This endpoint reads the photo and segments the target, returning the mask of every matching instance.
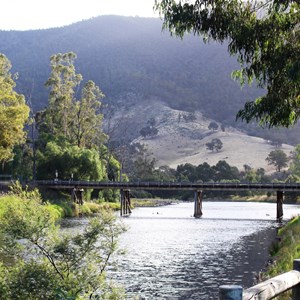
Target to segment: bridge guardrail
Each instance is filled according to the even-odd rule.
[[[106,182],[84,181],[58,180],[56,179],[54,180],[42,180],[36,181],[36,184],[41,185],[47,186],[51,187],[70,188],[77,186],[84,187],[99,188],[100,189],[105,188],[128,189],[166,189],[170,190],[174,189],[191,190],[270,190],[293,191],[300,191],[300,183],[234,183],[212,182],[199,183],[183,182],[140,182],[142,181],[134,182],[112,182],[108,181]]]

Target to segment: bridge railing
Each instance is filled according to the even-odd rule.
[[[42,180],[34,182],[39,185],[63,187],[81,186],[95,188],[110,188],[143,189],[165,189],[169,190],[173,189],[200,190],[271,190],[294,191],[300,191],[300,183],[258,183],[228,182],[199,182],[195,183],[187,182],[144,182],[140,181],[134,182],[113,182],[105,181],[107,182],[84,181],[62,180],[54,179],[56,180]]]
[[[300,259],[295,259],[293,265],[293,270],[277,276],[260,283],[254,286],[244,290],[241,286],[235,285],[226,285],[220,286],[219,293],[219,300],[268,300],[278,296],[282,294],[291,289],[292,289],[292,300],[300,300]]]

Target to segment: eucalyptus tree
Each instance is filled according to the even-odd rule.
[[[63,136],[70,144],[82,147],[91,148],[95,146],[99,147],[105,136],[102,131],[102,121],[103,117],[100,111],[101,101],[104,95],[98,86],[91,80],[86,82],[81,91],[81,96],[78,100],[76,97],[79,92],[81,83],[83,79],[82,74],[77,74],[74,64],[77,55],[73,52],[69,52],[61,55],[61,53],[51,56],[50,60],[51,66],[51,74],[45,84],[50,90],[49,97],[49,104],[42,116],[42,124],[41,128],[45,127],[54,136]]]
[[[50,60],[51,72],[50,76],[44,85],[50,89],[49,96],[49,104],[45,113],[46,121],[45,119],[48,128],[52,134],[62,134],[65,138],[70,138],[70,125],[73,119],[72,117],[74,108],[73,109],[74,103],[75,88],[78,88],[82,78],[81,74],[76,74],[75,70],[74,61],[76,58],[76,54],[72,52],[70,52],[63,54],[59,53],[51,56]]]
[[[103,154],[103,149],[106,136],[103,132],[102,127],[103,116],[100,110],[101,106],[101,99],[105,96],[98,86],[92,80],[88,80],[81,88],[81,83],[83,79],[82,75],[77,73],[74,65],[76,57],[76,54],[72,52],[62,54],[58,53],[50,57],[51,73],[45,84],[50,90],[48,107],[44,111],[37,114],[36,119],[38,124],[39,132],[38,150],[37,154],[38,160],[38,178],[53,178],[54,171],[64,178],[70,178],[70,176],[75,176],[80,179],[87,178],[95,180],[100,180],[106,177],[106,171]],[[83,164],[87,167],[82,169]],[[63,162],[67,157],[67,161]]]
[[[105,136],[102,130],[102,124],[103,116],[100,111],[101,104],[100,100],[105,96],[99,88],[93,81],[89,80],[83,88],[82,93],[81,99],[75,101],[74,106],[73,117],[71,123],[71,130],[70,128],[71,139],[76,143],[78,147],[84,147],[91,148],[95,145],[98,146],[102,144],[105,139]]]
[[[14,89],[16,85],[15,80],[17,78],[10,73],[11,65],[10,61],[4,54],[0,54],[0,160],[3,169],[5,163],[13,158],[13,147],[24,142],[26,135],[24,129],[25,122],[27,121],[29,114],[29,107],[26,105],[24,96],[17,93]]]
[[[265,94],[258,98],[250,101],[237,113],[237,117],[248,122],[252,120],[259,120],[262,125],[272,126],[290,126],[296,124],[300,117],[300,28],[299,24],[300,16],[300,5],[299,0],[265,0],[261,1],[227,0],[155,0],[155,9],[161,12],[164,22],[164,27],[169,29],[171,33],[183,37],[185,33],[193,33],[202,37],[205,41],[214,40],[228,43],[228,50],[231,55],[235,55],[241,65],[241,70],[233,72],[233,76],[240,80],[242,84],[246,82],[250,83],[255,79],[258,86],[265,89]]]

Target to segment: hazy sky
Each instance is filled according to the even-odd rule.
[[[57,27],[66,25],[101,15],[109,15],[107,14],[130,16],[153,17],[158,17],[158,13],[154,14],[153,10],[154,0],[3,0],[1,4],[0,17],[0,30],[17,30],[40,29]]]

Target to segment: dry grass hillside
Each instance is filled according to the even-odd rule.
[[[156,124],[155,126],[158,130],[158,135],[151,137],[139,137],[135,141],[146,145],[158,161],[158,165],[167,165],[174,168],[180,164],[189,163],[196,165],[206,162],[211,165],[215,165],[220,160],[224,160],[233,166],[237,166],[241,171],[246,164],[255,169],[261,167],[265,169],[267,173],[275,171],[274,167],[267,164],[266,159],[267,155],[276,148],[263,139],[246,135],[245,133],[233,128],[225,128],[224,132],[220,128],[216,131],[209,130],[208,126],[212,120],[204,118],[200,112],[195,112],[194,115],[196,117],[194,121],[186,121],[185,118],[189,113],[171,109],[160,102],[151,102],[151,105],[135,105],[131,109],[129,118],[134,118],[136,122],[146,125],[147,121],[152,118],[155,118]],[[223,148],[218,152],[213,152],[207,149],[205,144],[214,138],[219,138],[223,144]],[[284,144],[281,148],[288,156],[293,149],[293,146]]]

